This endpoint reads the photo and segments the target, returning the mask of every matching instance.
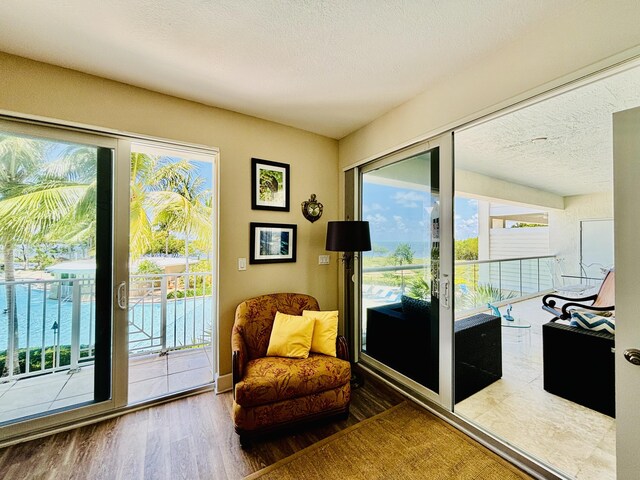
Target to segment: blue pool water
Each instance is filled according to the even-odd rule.
[[[49,291],[45,294],[41,284],[33,284],[30,290],[26,285],[16,285],[16,305],[19,322],[19,346],[24,349],[28,341],[30,348],[48,347],[56,344],[71,345],[72,316],[73,304],[70,300],[49,299]],[[213,314],[211,297],[193,297],[185,299],[166,300],[166,344],[168,348],[201,342],[211,331]],[[159,299],[152,303],[149,302],[132,306],[129,312],[130,330],[129,338],[131,350],[142,350],[159,346],[161,342],[161,317],[162,305]],[[80,345],[93,345],[95,341],[95,305],[93,301],[80,301]],[[0,284],[0,351],[6,350],[8,342],[8,316],[5,312],[6,306],[6,288]],[[57,321],[59,330],[59,341],[56,337],[52,327]],[[148,337],[156,337],[152,341]]]

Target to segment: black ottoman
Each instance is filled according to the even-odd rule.
[[[615,335],[602,331],[599,332],[561,324],[552,321],[542,326],[543,340],[543,353],[544,389],[548,392],[602,413],[615,418],[615,364],[614,357]]]
[[[480,314],[454,322],[455,342],[454,354],[455,358],[455,389],[454,393],[455,403],[459,402],[481,390],[502,377],[501,322],[500,318],[492,315],[484,314]]]

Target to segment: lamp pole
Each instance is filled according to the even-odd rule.
[[[343,252],[342,259],[345,268],[344,305],[345,336],[347,340],[351,365],[351,384],[353,388],[358,388],[363,385],[364,381],[362,377],[356,373],[355,364],[355,345],[353,307],[352,303],[353,293],[352,288],[353,262],[356,252],[369,251],[371,247],[369,228],[369,223],[365,221],[337,221],[328,223],[326,249],[330,251]]]

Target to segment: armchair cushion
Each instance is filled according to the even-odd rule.
[[[615,317],[611,316],[610,312],[603,312],[599,315],[585,310],[576,309],[571,311],[571,325],[585,329],[589,329],[595,331],[604,331],[615,335]]]
[[[266,356],[274,356],[294,358],[308,358],[310,350],[314,327],[314,320],[307,317],[292,315],[288,315],[277,311],[274,321]]]
[[[351,374],[349,362],[338,358],[312,353],[305,359],[278,358],[273,357],[253,359],[247,363],[244,376],[235,386],[235,402],[242,407],[251,407],[310,395],[337,388],[349,383]]]
[[[277,312],[300,316],[304,310],[320,310],[316,299],[308,295],[289,293],[277,293],[253,298],[238,305],[236,312],[236,318],[232,334],[243,337],[246,349],[246,359],[248,360],[265,356],[267,351],[274,319]]]
[[[335,357],[336,355],[336,343],[338,324],[338,311],[314,311],[304,310],[303,317],[311,318],[315,321],[313,332],[311,347],[311,352],[320,353]]]

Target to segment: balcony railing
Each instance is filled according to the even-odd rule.
[[[554,256],[536,256],[496,260],[470,261],[455,261],[454,289],[456,312],[456,317],[466,315],[474,310],[487,309],[487,303],[502,303],[535,295],[553,288]],[[393,303],[399,301],[401,295],[413,289],[420,289],[420,285],[429,284],[430,268],[429,263],[411,265],[363,267],[363,300],[365,304]]]
[[[14,322],[9,320],[7,310],[0,322],[0,382],[64,370],[71,370],[93,362],[95,353],[95,282],[92,277],[69,279],[0,281],[0,305],[3,311],[6,305],[7,286],[13,286],[18,330],[16,339]],[[129,354],[164,353],[173,350],[211,344],[212,294],[212,272],[131,275],[129,303]],[[15,367],[16,357],[20,365],[19,374]]]
[[[553,288],[553,277],[555,256],[535,256],[495,260],[471,261],[460,261],[455,263],[455,295],[456,317],[465,316],[476,310],[487,310],[487,303],[500,304],[533,296],[549,290]]]

